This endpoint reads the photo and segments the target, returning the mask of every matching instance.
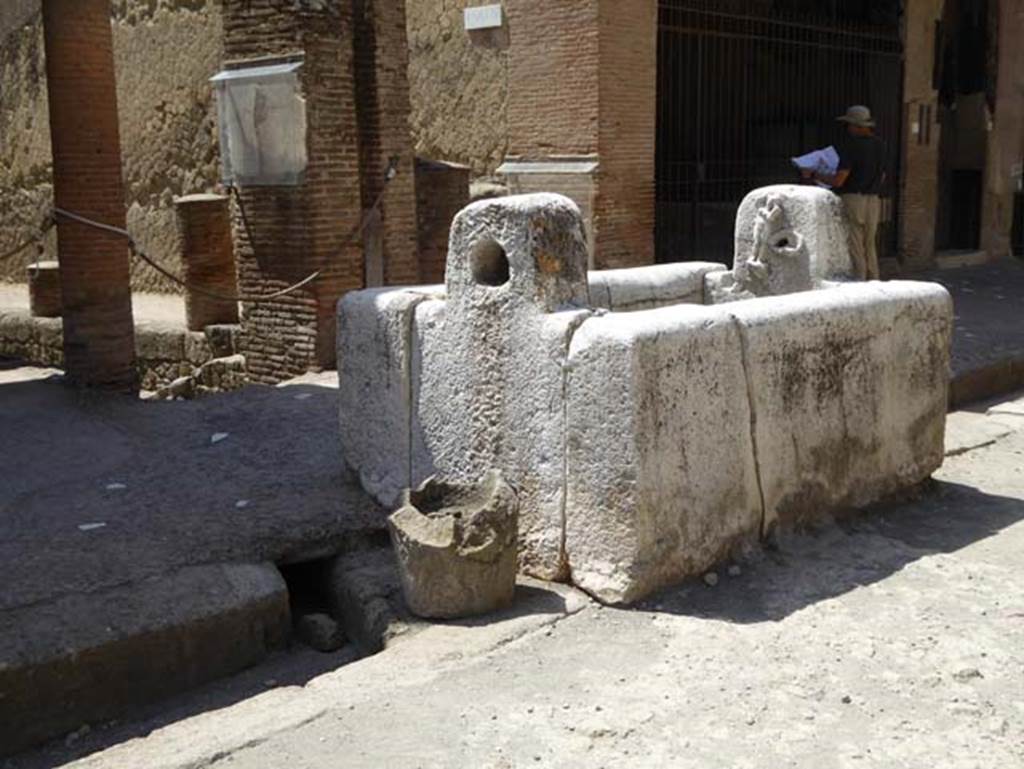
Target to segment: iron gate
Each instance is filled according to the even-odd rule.
[[[733,224],[739,201],[754,187],[797,180],[788,158],[841,140],[843,127],[834,119],[852,104],[868,104],[875,115],[879,134],[889,147],[890,190],[898,190],[903,66],[899,0],[659,0],[658,126],[656,155],[657,245],[659,261],[710,260],[731,263],[733,251]],[[881,233],[883,254],[895,252],[897,231],[896,195],[886,195]]]

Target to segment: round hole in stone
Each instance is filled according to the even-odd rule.
[[[479,284],[489,286],[500,286],[508,282],[510,278],[510,271],[509,262],[505,251],[499,243],[492,238],[484,238],[474,246],[471,256],[471,268],[473,279]]]

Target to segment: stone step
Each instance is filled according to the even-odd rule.
[[[287,643],[290,630],[288,595],[283,578],[272,564],[222,564],[184,568],[158,577],[91,593],[74,593],[46,602],[15,609],[0,614],[0,756],[12,754],[64,734],[126,715],[135,707],[252,666]]]
[[[407,607],[403,598],[397,566],[393,550],[388,546],[343,554],[331,559],[325,572],[325,589],[331,614],[342,624],[348,637],[356,642],[364,654],[374,654],[412,636],[431,624],[414,616]]]

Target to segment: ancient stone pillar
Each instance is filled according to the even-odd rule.
[[[236,296],[237,289],[230,223],[229,200],[225,195],[200,194],[176,198],[175,204],[184,273],[189,287],[186,291],[186,318],[189,331],[201,331],[208,325],[238,323],[238,302],[220,300],[210,294]]]
[[[55,206],[112,226],[125,228],[125,211],[109,0],[43,0],[43,12]],[[63,338],[65,366],[69,380],[77,384],[130,391],[137,387],[128,251],[124,238],[65,218],[58,217],[58,247],[63,308]]]
[[[989,140],[982,220],[982,247],[991,259],[1011,255],[1010,240],[1015,193],[1021,180],[1024,158],[1024,51],[1018,43],[1024,33],[1024,2],[1020,0],[1003,0],[999,4],[998,43],[998,68],[995,110]]]

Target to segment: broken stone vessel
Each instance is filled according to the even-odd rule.
[[[497,471],[489,471],[479,483],[457,484],[430,479],[417,489],[405,491],[403,505],[388,518],[389,529],[399,565],[399,571],[406,603],[413,613],[425,618],[457,618],[486,613],[506,606],[513,601],[517,571],[517,535],[518,505],[516,494]]]
[[[839,201],[824,189],[780,186],[751,192],[738,216],[736,269],[702,262],[588,273],[584,230],[577,206],[560,195],[532,195],[481,201],[462,210],[452,228],[445,285],[352,292],[338,304],[340,424],[345,463],[384,505],[436,473],[457,482],[471,482],[496,467],[519,492],[519,563],[521,571],[544,578],[568,580],[605,602],[627,603],[708,568],[739,544],[759,539],[778,526],[797,525],[840,509],[861,507],[927,477],[942,463],[952,306],[942,286],[919,282],[854,283]]]

